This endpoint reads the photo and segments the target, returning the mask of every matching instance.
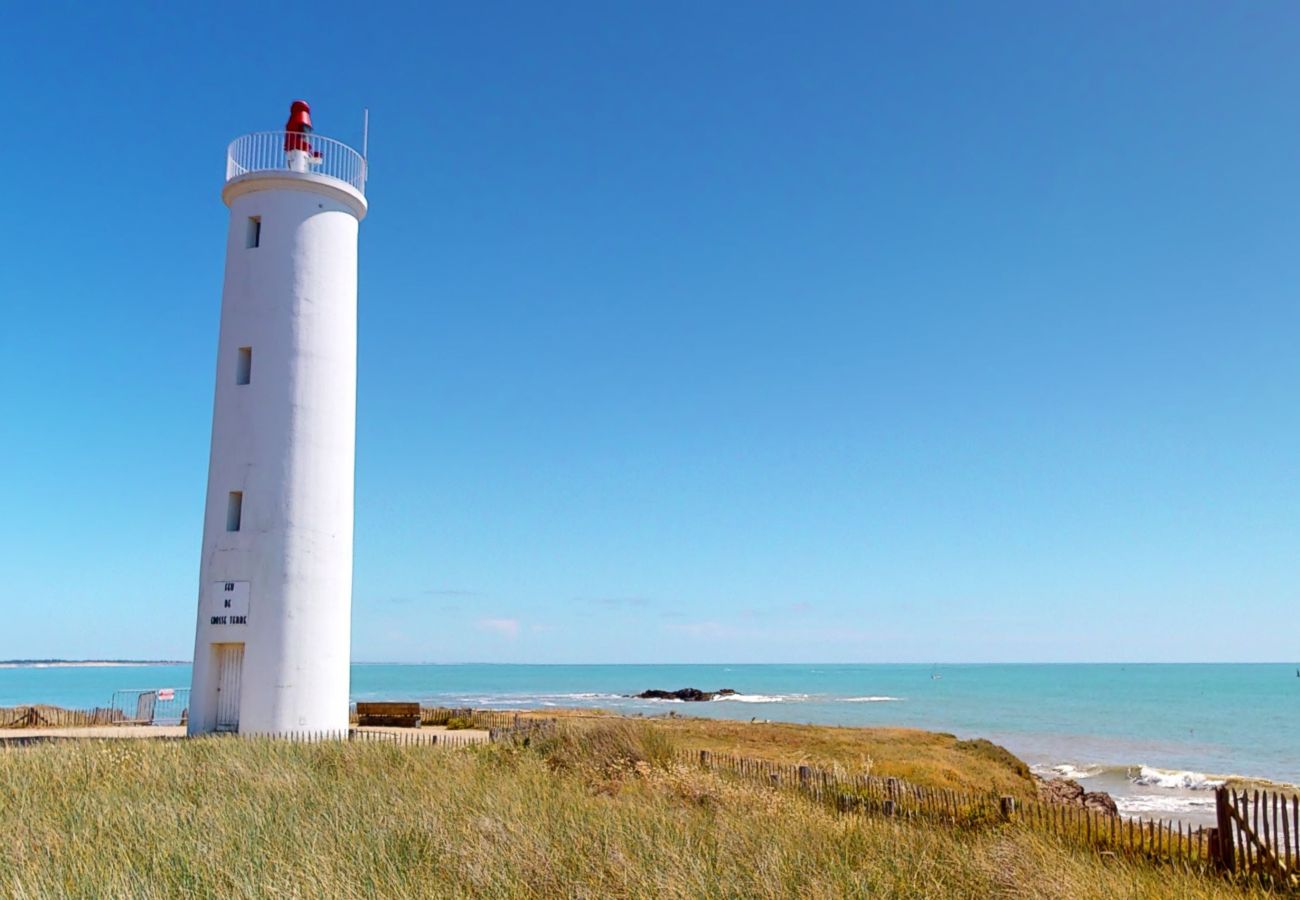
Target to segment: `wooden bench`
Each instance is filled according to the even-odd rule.
[[[378,726],[419,727],[421,720],[420,704],[416,702],[357,702],[358,726]]]

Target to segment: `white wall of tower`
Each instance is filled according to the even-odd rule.
[[[217,723],[216,644],[245,644],[239,704],[239,731],[250,733],[346,729],[348,712],[354,492],[358,222],[366,209],[359,193],[318,176],[270,172],[248,174],[228,184],[223,195],[230,207],[200,581],[189,732],[210,732]],[[247,591],[246,621],[238,621],[244,601],[222,610],[221,586],[228,581]],[[230,492],[243,493],[239,530],[227,530]],[[252,350],[247,384],[239,384],[241,347]],[[260,221],[256,247],[249,246],[253,219]]]

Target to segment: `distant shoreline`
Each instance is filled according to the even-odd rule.
[[[56,659],[17,659],[13,660],[0,660],[0,669],[25,668],[70,668],[93,667],[139,667],[173,665],[189,665],[191,661],[183,660],[78,660]]]

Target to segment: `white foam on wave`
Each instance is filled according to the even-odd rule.
[[[902,702],[904,698],[882,695],[874,695],[869,696],[838,698],[838,702],[855,703],[899,702]]]
[[[1092,765],[1076,766],[1069,764],[1062,764],[1052,768],[1063,777],[1077,780],[1091,778],[1100,774],[1104,771],[1104,767]]]
[[[624,699],[623,695],[599,692],[574,692],[572,693],[535,693],[501,694],[474,696],[463,696],[456,698],[448,698],[447,702],[476,706],[506,706],[535,703],[555,705],[555,701],[600,701]],[[428,702],[436,704],[444,701],[435,699]]]
[[[1054,765],[1037,765],[1030,768],[1032,772],[1046,778],[1061,778],[1073,780],[1080,780],[1094,777],[1104,772],[1104,767],[1092,765],[1078,766],[1068,763]]]
[[[1146,766],[1140,766],[1136,771],[1130,770],[1129,779],[1134,785],[1172,789],[1197,790],[1209,790],[1222,786],[1224,779],[1216,779],[1203,773],[1179,770],[1169,770]]]
[[[715,697],[713,701],[728,701],[748,703],[768,703],[799,702],[808,698],[808,694],[767,695],[759,694],[733,694]]]
[[[1148,816],[1152,814],[1162,815],[1166,814],[1173,815],[1215,810],[1215,802],[1212,796],[1194,796],[1170,794],[1143,794],[1123,795],[1112,795],[1120,814],[1132,816]]]

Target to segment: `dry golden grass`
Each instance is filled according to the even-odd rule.
[[[778,762],[842,766],[855,772],[902,778],[916,785],[973,792],[998,792],[1031,799],[1037,792],[1026,764],[1000,747],[985,741],[962,741],[949,734],[897,728],[863,728],[747,722],[698,718],[654,718],[655,727],[666,729],[678,745],[691,750],[703,749]]]
[[[845,897],[1210,897],[1243,895],[1216,880],[1119,861],[1107,862],[1010,828],[965,832],[838,815],[790,793],[757,787],[671,762],[675,731],[644,723],[615,721],[577,736],[563,734],[522,747],[494,746],[454,752],[366,743],[303,745],[232,739],[173,742],[66,742],[0,751],[0,895],[20,897]]]

